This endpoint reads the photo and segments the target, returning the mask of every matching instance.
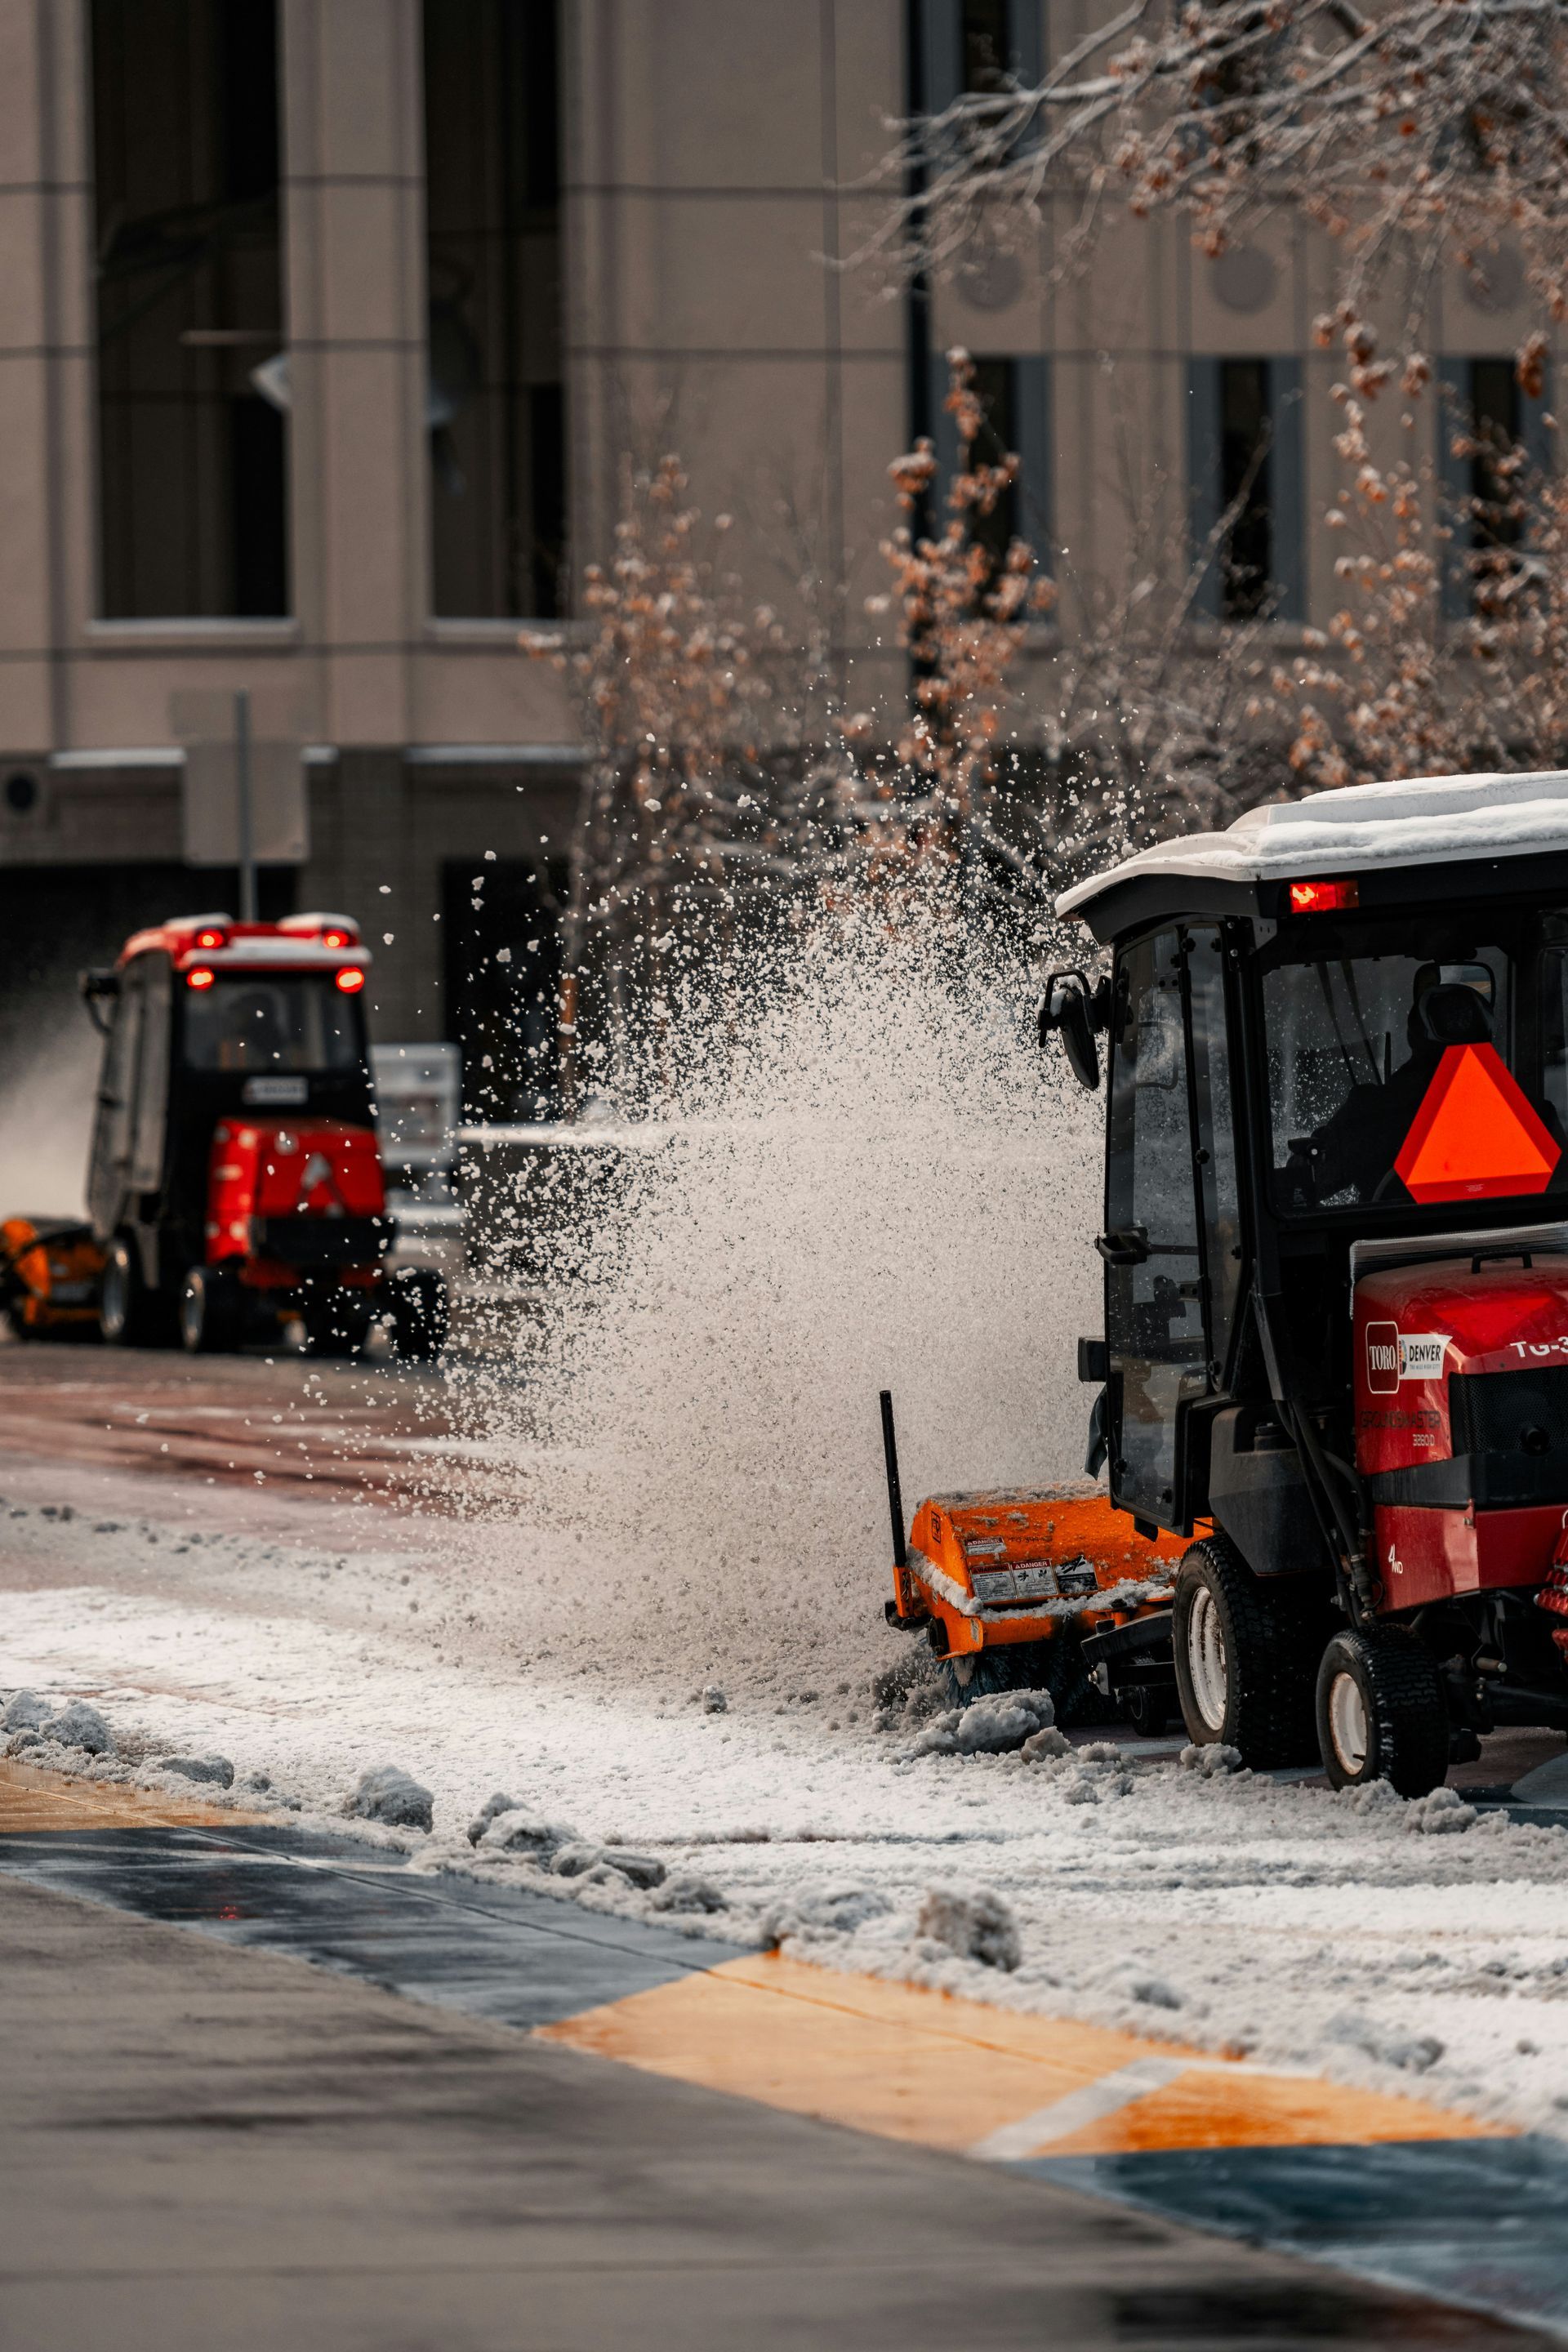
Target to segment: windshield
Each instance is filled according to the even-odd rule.
[[[1262,976],[1275,1205],[1287,1211],[1527,1197],[1568,1189],[1568,920],[1553,916],[1529,925],[1500,914],[1480,926],[1425,915],[1418,923],[1328,923],[1279,941]]]
[[[353,1070],[363,1061],[359,1011],[353,1002],[338,990],[330,975],[219,975],[205,992],[184,990],[184,1060],[188,1068],[212,1072],[331,1073]]]

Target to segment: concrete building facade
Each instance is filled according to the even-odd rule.
[[[1172,223],[1110,228],[1086,276],[1055,287],[1048,251],[981,255],[921,303],[839,263],[863,245],[887,192],[868,183],[897,116],[981,83],[1001,60],[1028,71],[1078,35],[1087,0],[0,0],[0,963],[12,1012],[172,898],[223,904],[233,876],[187,864],[224,838],[202,796],[220,790],[234,693],[244,688],[276,784],[260,829],[270,899],[354,913],[376,949],[375,1023],[382,1036],[478,1035],[498,1009],[463,997],[484,937],[516,930],[526,980],[545,971],[550,881],[566,850],[583,746],[562,674],[518,646],[530,622],[573,631],[573,579],[611,542],[622,461],[678,446],[704,512],[733,515],[730,553],[748,593],[796,617],[816,593],[858,701],[898,697],[902,663],[865,608],[889,521],[889,460],[940,417],[940,352],[955,341],[977,352],[999,432],[1023,457],[1018,521],[1037,541],[1108,574],[1128,559],[1136,480],[1161,479],[1200,527],[1263,416],[1276,423],[1269,497],[1249,558],[1275,583],[1282,631],[1328,608],[1331,558],[1305,520],[1332,489],[1331,356],[1312,350],[1309,324],[1328,291],[1324,259],[1288,235],[1211,266]],[[1450,296],[1434,343],[1483,366],[1518,340],[1520,289],[1504,284],[1487,315]]]

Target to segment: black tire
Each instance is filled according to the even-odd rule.
[[[231,1269],[204,1265],[192,1268],[183,1286],[179,1305],[180,1342],[187,1353],[230,1352],[240,1343],[242,1303],[237,1282]]]
[[[434,1268],[414,1266],[396,1269],[386,1277],[387,1300],[391,1309],[394,1349],[400,1360],[428,1361],[438,1358],[447,1345],[449,1325],[449,1306],[446,1282]]]
[[[172,1303],[164,1294],[150,1289],[143,1279],[139,1249],[132,1236],[117,1235],[109,1245],[100,1283],[99,1321],[100,1338],[107,1346],[152,1347],[167,1344],[174,1335]]]
[[[1236,1546],[1217,1533],[1191,1546],[1178,1570],[1173,1612],[1173,1647],[1179,1702],[1188,1737],[1194,1745],[1226,1744],[1237,1749],[1247,1768],[1266,1769],[1310,1761],[1317,1755],[1313,1706],[1314,1674],[1321,1638],[1311,1604],[1294,1593],[1276,1593],[1254,1575]]]
[[[371,1311],[363,1292],[335,1288],[310,1301],[303,1318],[307,1353],[319,1357],[356,1358],[363,1353],[369,1339]]]
[[[1449,1766],[1449,1724],[1444,1690],[1435,1663],[1413,1633],[1398,1625],[1379,1625],[1362,1632],[1347,1630],[1334,1635],[1324,1651],[1317,1676],[1316,1708],[1321,1755],[1331,1783],[1337,1789],[1384,1780],[1404,1798],[1419,1798],[1445,1782]]]

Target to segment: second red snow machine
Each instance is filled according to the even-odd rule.
[[[386,1267],[394,1230],[387,1212],[362,999],[370,959],[349,919],[305,914],[272,925],[215,915],[174,919],[131,938],[113,969],[83,974],[83,995],[106,1038],[87,1186],[89,1218],[103,1260],[99,1293],[100,1335],[110,1344],[180,1343],[196,1352],[270,1338],[297,1318],[312,1353],[358,1354],[378,1315],[390,1321],[395,1351],[414,1360],[437,1356],[446,1341],[446,1288],[433,1269]]]
[[[1384,1779],[1407,1796],[1430,1790],[1500,1725],[1568,1727],[1568,774],[1453,778],[1345,789],[1252,812],[1223,833],[1171,840],[1070,889],[1058,904],[1110,950],[1107,969],[1054,972],[1040,1016],[1086,1087],[1107,1082],[1103,1332],[1079,1341],[1079,1376],[1097,1387],[1087,1468],[1174,1591],[1094,1620],[1080,1646],[1104,1694],[1148,1707],[1152,1679],[1163,1675],[1194,1743],[1230,1743],[1259,1769],[1321,1759],[1336,1787]],[[986,1574],[1005,1549],[995,1529],[938,1570],[913,1549],[897,1575],[896,1622],[934,1623],[939,1604],[994,1662],[990,1681],[1039,1679],[1029,1601]]]

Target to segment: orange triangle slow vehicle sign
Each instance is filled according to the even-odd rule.
[[[1447,1047],[1394,1166],[1413,1198],[1421,1203],[1543,1192],[1561,1156],[1561,1150],[1494,1046],[1487,1043]]]

